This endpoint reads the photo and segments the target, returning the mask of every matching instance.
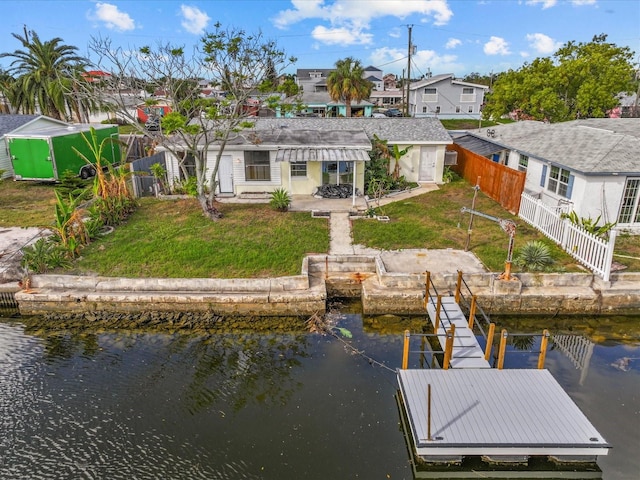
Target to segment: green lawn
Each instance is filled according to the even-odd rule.
[[[131,277],[222,277],[264,277],[299,274],[304,255],[311,253],[327,253],[329,245],[328,221],[322,218],[312,218],[309,213],[293,212],[284,213],[276,212],[267,205],[245,204],[219,204],[225,218],[217,222],[205,220],[195,199],[167,201],[148,198],[140,200],[140,207],[128,221],[110,234],[86,247],[70,273],[95,273],[103,275]],[[441,186],[439,190],[384,206],[382,213],[390,217],[389,223],[365,219],[353,221],[355,243],[375,248],[390,250],[403,248],[464,249],[468,238],[469,214],[460,212],[462,207],[471,207],[473,188],[463,180]],[[48,226],[53,222],[55,202],[52,185],[8,181],[0,181],[0,227]],[[509,239],[498,223],[476,216],[469,240],[469,247],[491,271],[503,271]],[[556,260],[556,271],[582,271],[575,262],[541,234],[504,210],[480,192],[476,202],[476,210],[498,218],[516,221],[515,252],[529,240],[541,240],[549,245]],[[625,266],[627,271],[640,271],[640,241],[638,236],[620,234],[617,238],[615,262]]]
[[[54,220],[55,198],[53,184],[49,183],[38,183],[22,181],[15,181],[6,179],[0,181],[0,227],[41,227],[50,226]]]
[[[108,276],[192,278],[207,277],[230,278],[267,277],[300,274],[303,256],[310,253],[327,253],[329,244],[328,223],[326,219],[314,218],[308,213],[291,212],[287,213],[276,212],[267,205],[243,204],[219,204],[224,217],[216,223],[205,219],[195,199],[165,201],[153,199],[141,199],[139,208],[129,220],[113,232],[85,248],[73,271],[77,273],[95,273]]]
[[[463,250],[467,243],[470,214],[461,212],[462,207],[470,208],[474,194],[473,188],[465,181],[459,180],[442,186],[439,190],[384,206],[382,213],[390,217],[389,223],[366,220],[353,222],[354,226],[353,234],[355,243],[386,250],[424,248],[431,249],[444,249],[448,248]],[[487,268],[494,272],[503,271],[507,255],[509,237],[498,223],[475,215],[469,239],[469,250],[477,255]],[[514,244],[516,250],[531,240],[542,240],[549,246],[556,261],[556,270],[561,271],[580,271],[574,260],[542,235],[523,221],[507,212],[496,202],[479,192],[476,201],[475,210],[497,218],[513,220],[517,225]],[[513,271],[517,271],[514,265]]]

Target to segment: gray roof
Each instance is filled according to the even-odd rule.
[[[0,137],[22,126],[39,117],[41,115],[32,115],[10,114],[2,114],[0,117]]]
[[[466,134],[459,136],[453,136],[454,143],[470,151],[483,156],[490,155],[505,150],[505,148],[492,142],[479,138],[473,135]]]
[[[636,174],[640,172],[640,118],[622,118],[618,119],[585,119],[552,124],[534,121],[524,121],[481,129],[473,132],[479,137],[529,156],[588,175],[605,174]],[[489,138],[487,131],[491,134]]]
[[[272,130],[283,129],[315,131],[352,131],[359,130],[364,131],[369,139],[373,139],[374,134],[380,138],[386,140],[390,143],[411,144],[452,144],[451,137],[442,125],[440,121],[434,118],[259,118],[255,120],[256,130]]]

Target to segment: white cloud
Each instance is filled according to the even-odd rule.
[[[557,4],[557,0],[526,0],[526,4],[530,5],[534,5],[541,4],[543,9],[547,9],[552,7],[556,5]]]
[[[203,33],[209,22],[210,18],[207,14],[196,7],[185,5],[184,4],[180,6],[183,19],[181,22],[183,28],[190,33],[198,35]]]
[[[440,55],[432,50],[418,50],[412,57],[412,77],[417,77],[428,72],[463,72],[464,66],[457,61],[457,56],[453,55]],[[401,75],[407,64],[406,50],[402,49],[396,49],[384,47],[371,51],[370,60],[373,65],[385,65],[385,71]]]
[[[540,33],[536,33],[532,34],[527,34],[526,38],[529,43],[530,47],[534,49],[537,53],[544,54],[550,54],[554,52],[562,46],[561,42],[556,42],[550,37],[544,34]]]
[[[596,0],[572,0],[572,4],[577,6],[590,5],[594,5],[596,4]]]
[[[331,3],[327,0],[291,0],[293,8],[280,11],[272,20],[277,28],[283,29],[293,24],[306,20],[317,20],[324,23],[314,28],[314,38],[324,43],[337,43],[334,39],[340,35],[349,39],[349,44],[357,43],[362,44],[370,43],[373,38],[371,34],[365,34],[365,39],[356,39],[355,35],[361,35],[370,28],[370,24],[372,20],[385,17],[393,17],[399,19],[403,19],[411,15],[421,15],[432,20],[434,25],[444,25],[454,16],[446,0],[378,0],[366,3],[349,0],[335,0]],[[354,32],[349,35],[349,30]]]
[[[445,45],[445,48],[448,49],[453,49],[462,44],[461,40],[454,38],[450,38]]]
[[[312,37],[316,40],[325,44],[334,44],[347,45],[362,44],[362,45],[371,43],[373,35],[349,28],[327,28],[323,26],[316,26],[311,33]]]
[[[103,23],[109,29],[120,31],[129,31],[135,29],[135,22],[128,14],[119,10],[117,6],[111,4],[98,2],[95,6],[95,12],[89,16],[92,20],[96,20]]]
[[[483,49],[485,54],[490,55],[507,55],[511,53],[508,48],[508,44],[502,37],[491,36],[489,42],[485,43]]]

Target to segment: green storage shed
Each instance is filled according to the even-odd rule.
[[[118,133],[118,127],[114,125],[70,124],[66,126],[62,125],[47,126],[39,130],[20,133],[11,133],[5,136],[16,180],[57,181],[61,179],[64,172],[68,170],[83,178],[95,175],[95,171],[74,149],[80,152],[90,160],[95,162],[95,158],[85,138],[91,141],[91,126],[95,129],[99,144],[110,137],[113,141],[104,143],[103,154],[103,161],[113,164],[120,163],[121,155]]]

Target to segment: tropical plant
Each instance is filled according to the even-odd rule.
[[[90,180],[82,179],[74,172],[69,170],[64,170],[60,179],[60,183],[54,189],[59,192],[64,199],[70,196],[74,198],[78,197],[87,200],[91,197]]]
[[[62,38],[55,38],[43,42],[36,33],[25,28],[23,36],[16,34],[12,34],[22,45],[23,49],[16,50],[12,53],[1,53],[0,58],[14,58],[7,72],[15,77],[9,97],[14,109],[26,113],[35,113],[38,108],[44,115],[59,119],[64,119],[70,114],[79,110],[78,103],[83,103],[84,108],[90,108],[94,103],[86,100],[79,100],[81,96],[73,94],[72,86],[74,79],[81,78],[80,74],[90,62],[86,59],[76,54],[77,47],[64,45]]]
[[[601,218],[600,214],[595,220],[590,217],[579,217],[575,211],[571,211],[570,213],[563,213],[561,217],[569,220],[572,224],[580,227],[586,231],[598,237],[606,238],[611,230],[616,226],[616,222],[608,222],[602,225],[599,225]]]
[[[364,69],[360,62],[351,57],[336,61],[335,68],[327,78],[327,86],[329,94],[332,100],[337,101],[344,101],[346,106],[346,116],[351,118],[351,105],[353,101],[357,102],[370,97],[373,86],[374,85],[363,77]]]
[[[537,240],[527,242],[524,246],[520,248],[515,257],[514,263],[525,271],[544,271],[551,267],[554,262],[550,249],[544,242]]]
[[[72,264],[65,249],[61,247],[59,243],[48,238],[40,238],[33,244],[23,248],[22,253],[21,266],[29,273],[41,274],[55,268],[67,268]]]
[[[88,137],[83,132],[82,136],[90,150],[91,159],[75,148],[72,149],[86,162],[92,166],[96,173],[93,186],[93,195],[96,205],[100,212],[103,224],[113,226],[118,224],[128,217],[135,209],[135,200],[126,181],[128,174],[124,169],[115,167],[107,161],[103,153],[106,147],[117,141],[109,137],[99,141],[96,130],[91,126]]]
[[[153,163],[149,168],[152,174],[156,180],[160,191],[165,192],[166,175],[167,171],[163,165],[159,163]]]
[[[55,211],[55,222],[54,226],[50,228],[54,234],[54,238],[66,252],[69,257],[73,258],[79,254],[81,247],[89,243],[90,239],[84,223],[83,218],[85,211],[78,206],[82,200],[80,196],[75,198],[69,196],[67,202],[57,190],[55,193],[56,200]]]
[[[368,196],[381,196],[393,190],[404,190],[418,184],[407,181],[405,177],[400,175],[399,162],[400,158],[408,152],[411,147],[400,149],[395,145],[388,147],[388,141],[381,139],[374,134],[373,148],[369,155],[370,161],[366,162],[365,171],[365,191]],[[395,165],[391,173],[391,158],[395,158]]]
[[[443,182],[445,183],[449,183],[455,180],[460,177],[448,166],[444,168],[443,175]]]
[[[285,212],[288,211],[292,201],[288,191],[284,188],[279,188],[270,193],[270,206],[279,211]]]

